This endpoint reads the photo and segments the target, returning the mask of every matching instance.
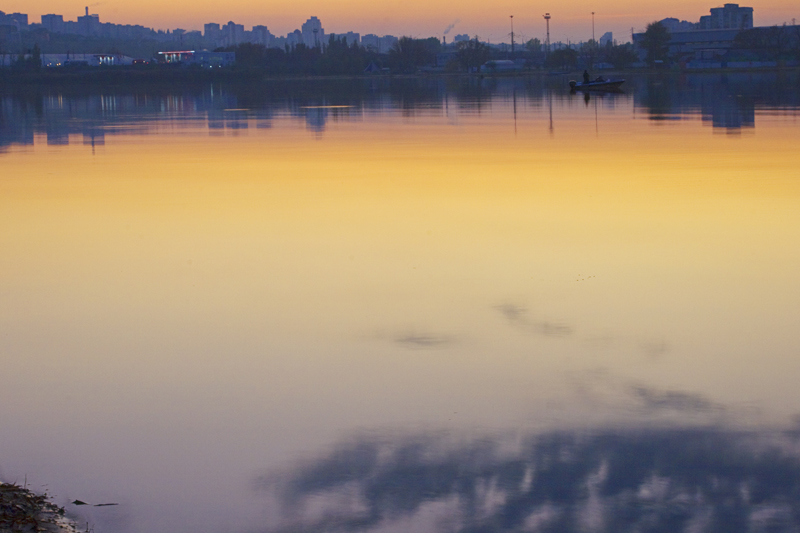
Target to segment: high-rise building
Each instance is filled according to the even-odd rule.
[[[26,14],[16,13],[6,14],[0,10],[0,25],[5,25],[14,26],[21,29],[28,27],[28,15]]]
[[[598,42],[599,46],[605,46],[609,43],[613,43],[613,33],[611,32],[605,32],[600,38]]]
[[[80,34],[86,36],[91,36],[98,35],[100,27],[99,15],[95,14],[89,14],[89,8],[85,7],[85,16],[78,17],[77,20]]]
[[[220,25],[216,23],[208,23],[204,25],[204,35],[205,39],[215,43],[219,38],[221,30],[220,29]]]
[[[41,16],[41,23],[43,27],[52,33],[62,33],[64,30],[64,21],[62,15],[49,14]]]
[[[244,25],[239,24],[229,21],[222,30],[224,34],[224,41],[227,46],[235,46],[244,42]]]
[[[292,48],[298,45],[303,43],[303,33],[299,30],[295,30],[287,35],[285,44]]]
[[[325,41],[325,33],[320,20],[316,16],[312,16],[301,26],[302,42],[308,47],[320,47],[324,45]]]
[[[398,38],[390,35],[387,35],[382,37],[372,34],[368,34],[361,37],[362,46],[378,53],[388,53],[391,48],[398,42]]]
[[[261,25],[257,25],[252,27],[252,34],[253,42],[257,44],[261,44],[268,47],[271,46],[274,37],[268,29],[267,26]]]
[[[326,41],[325,40],[326,44],[331,36],[338,40],[344,39],[348,46],[352,46],[353,43],[360,44],[360,34],[355,32],[350,31],[346,33],[331,33]]]
[[[707,30],[714,29],[749,29],[753,28],[753,13],[754,11],[752,7],[741,7],[737,4],[725,4],[720,8],[710,8],[710,15],[702,16],[698,25],[699,29]]]

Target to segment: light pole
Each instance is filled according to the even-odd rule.
[[[592,16],[592,39],[594,43],[595,41],[595,12],[591,12]]]
[[[511,26],[511,51],[512,55],[513,55],[515,47],[514,35],[513,22],[513,15],[510,16]]]
[[[551,17],[549,13],[547,13],[543,16],[546,21],[546,38],[545,57],[547,57],[548,52],[549,54],[550,42],[549,22],[551,18]]]

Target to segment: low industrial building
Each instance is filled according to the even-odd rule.
[[[134,59],[130,57],[119,54],[104,54],[100,53],[88,54],[79,54],[72,53],[68,54],[42,54],[42,67],[57,67],[81,65],[96,66],[114,66],[129,65],[133,64]]]
[[[134,59],[120,54],[88,53],[71,53],[69,54],[41,54],[41,66],[50,68],[76,66],[90,66],[94,67],[105,66],[133,65]],[[0,54],[0,67],[12,67],[19,59],[19,54]],[[28,60],[32,57],[31,54],[24,54],[24,59]]]
[[[524,60],[520,61],[506,60],[490,60],[480,67],[480,73],[497,73],[518,72],[522,71],[525,65]]]
[[[235,62],[235,52],[212,52],[205,50],[201,51],[174,51],[158,52],[159,62],[171,64],[192,65],[198,65],[204,68],[213,68],[233,65]]]

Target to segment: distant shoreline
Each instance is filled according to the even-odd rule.
[[[582,71],[576,70],[562,73],[544,70],[502,73],[474,73],[420,72],[412,74],[375,74],[301,75],[297,74],[271,75],[260,69],[225,69],[205,70],[185,68],[181,69],[176,68],[164,69],[120,67],[89,67],[77,69],[43,69],[35,71],[16,71],[9,69],[0,69],[0,85],[10,89],[16,86],[79,85],[101,85],[118,87],[157,84],[185,84],[231,82],[262,82],[389,79],[472,78],[533,78],[563,76],[579,77]],[[800,67],[779,67],[691,69],[616,69],[600,72],[604,75],[622,76],[628,74],[655,74],[674,75],[785,72],[800,70]]]

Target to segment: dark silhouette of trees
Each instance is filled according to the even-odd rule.
[[[574,68],[577,64],[579,55],[578,51],[571,48],[560,48],[562,49],[555,50],[548,54],[545,64],[546,67],[551,68],[563,68],[561,69]]]
[[[262,67],[266,65],[266,47],[262,45],[249,43],[243,43],[230,49],[226,48],[222,50],[228,51],[232,51],[236,53],[236,62],[240,65],[246,67]]]
[[[350,45],[347,44],[345,37],[338,38],[331,36],[328,43],[319,59],[318,64],[320,74],[361,74],[370,61],[371,54],[365,48],[361,47],[355,42]]]
[[[395,71],[408,73],[416,71],[419,67],[434,64],[436,55],[441,49],[441,44],[439,40],[433,37],[425,39],[416,39],[405,36],[399,39],[389,52],[389,61],[391,68]]]
[[[339,74],[350,75],[361,74],[371,60],[380,65],[381,59],[379,55],[364,48],[355,43],[348,45],[343,37],[338,39],[332,36],[325,47],[309,47],[301,43],[293,47],[286,47],[285,49],[267,48],[263,45],[247,43],[218,49],[216,51],[234,52],[236,56],[236,69],[261,71],[269,75],[335,75]]]
[[[13,67],[18,70],[39,70],[42,65],[41,51],[38,44],[34,44],[33,48],[28,51],[28,56],[22,53],[20,53],[16,61],[14,62]]]
[[[668,44],[671,38],[669,30],[664,25],[659,22],[653,22],[648,25],[641,41],[641,45],[647,53],[647,61],[652,65],[656,61],[667,59],[668,49]]]
[[[479,41],[476,35],[475,38],[467,41],[458,41],[457,48],[456,60],[462,69],[470,71],[471,69],[479,67],[489,60],[490,52],[488,45]]]
[[[627,43],[618,45],[608,42],[602,50],[603,55],[606,61],[612,64],[617,68],[625,68],[636,62],[639,58],[632,43]]]
[[[534,53],[538,53],[542,51],[542,45],[541,41],[537,38],[533,38],[525,43],[525,47],[527,51]]]

